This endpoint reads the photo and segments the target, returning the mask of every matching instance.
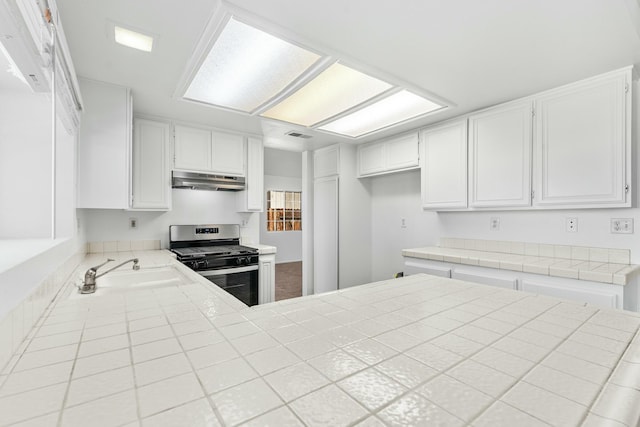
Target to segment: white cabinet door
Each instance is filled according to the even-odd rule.
[[[451,266],[440,262],[435,262],[428,260],[409,257],[404,257],[404,274],[405,276],[417,274],[426,274],[440,277],[451,278]]]
[[[496,207],[529,206],[531,198],[531,161],[532,139],[532,102],[526,101],[501,106],[469,117],[469,174],[469,206],[474,207]]]
[[[422,197],[422,204],[424,209],[453,208],[467,208],[467,121],[463,120],[424,130],[421,135],[421,141],[422,153],[421,157]]]
[[[625,186],[630,183],[630,121],[627,116],[631,97],[626,89],[630,83],[630,70],[625,70],[550,92],[536,100],[536,150],[538,169],[536,204],[548,206],[562,205],[631,206],[631,197],[627,201]]]
[[[262,140],[250,137],[247,141],[247,160],[246,183],[246,190],[242,191],[238,193],[238,211],[243,212],[262,212],[264,208],[264,152]]]
[[[419,167],[419,142],[417,133],[412,133],[391,139],[358,146],[357,150],[358,158],[358,178],[365,177],[412,169]]]
[[[331,177],[315,180],[314,185],[313,227],[314,243],[313,261],[314,271],[314,294],[338,290],[338,177]]]
[[[273,254],[259,255],[259,277],[258,304],[263,304],[273,302],[275,301],[275,255]]]
[[[78,185],[77,208],[122,209],[129,209],[129,198],[132,121],[132,110],[130,90],[124,87],[90,80],[78,79],[83,97],[83,116],[79,135],[78,150]]]
[[[132,187],[132,209],[157,209],[166,210],[170,209],[171,182],[170,177],[170,125],[166,123],[137,118],[134,123],[133,140]]]
[[[359,176],[371,175],[385,171],[385,145],[380,143],[381,144],[374,144],[358,147],[358,167]]]
[[[339,174],[339,146],[337,145],[332,146],[320,149],[314,151],[314,178],[319,178],[337,175]]]
[[[596,289],[589,289],[585,287],[557,284],[559,283],[547,283],[544,279],[536,280],[526,279],[522,281],[522,290],[528,292],[536,293],[553,297],[572,300],[589,303],[600,307],[611,308],[622,308],[622,301],[618,297],[617,293],[613,291],[616,288],[620,289],[620,286],[612,285],[611,291]]]
[[[451,273],[451,278],[466,281],[498,287],[507,289],[518,290],[518,278],[515,276],[506,276],[501,270],[500,275],[494,275],[483,273],[476,271],[466,271],[463,269],[455,267]]]
[[[214,173],[230,175],[244,176],[245,172],[244,166],[245,164],[245,150],[244,137],[237,135],[218,132],[212,132],[212,164],[211,168]]]
[[[200,171],[210,171],[212,167],[212,154],[211,131],[209,130],[183,126],[181,125],[175,125],[175,145],[174,152],[175,160],[174,165],[175,169],[180,169]]]
[[[401,170],[416,167],[419,165],[419,142],[417,133],[412,133],[387,141],[385,144],[385,169],[388,171]]]

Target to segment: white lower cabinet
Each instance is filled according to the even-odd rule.
[[[404,275],[410,275],[422,273],[440,277],[451,278],[451,267],[438,262],[434,262],[422,259],[405,257],[404,270]]]
[[[263,304],[275,301],[275,254],[259,255],[259,282],[258,303]]]
[[[523,279],[521,287],[523,291],[541,294],[553,297],[578,301],[585,302],[596,306],[610,308],[623,308],[622,300],[623,296],[623,287],[616,285],[601,284],[589,282],[589,285],[572,279],[565,280],[554,278],[542,278]]]
[[[508,270],[424,259],[404,256],[404,271],[406,275],[423,273],[441,277],[448,277],[447,272],[454,279],[503,288],[522,291],[585,303],[600,307],[640,311],[640,302],[638,298],[638,282],[633,282],[624,286],[576,279],[558,277]]]
[[[466,281],[488,285],[507,289],[518,290],[518,280],[517,276],[504,275],[500,276],[494,274],[478,271],[472,271],[461,268],[455,268],[451,274],[451,278]]]
[[[136,209],[169,210],[171,206],[170,147],[170,127],[169,123],[138,118],[134,119],[133,142],[132,189],[131,208]]]

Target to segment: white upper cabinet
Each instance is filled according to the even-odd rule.
[[[391,139],[358,146],[358,177],[363,177],[419,168],[419,147],[418,132],[396,137]]]
[[[324,177],[339,175],[339,146],[337,145],[332,146],[320,149],[314,151],[313,160],[314,158],[314,179]]]
[[[175,143],[174,154],[175,158],[174,165],[175,169],[182,169],[200,171],[210,171],[212,168],[211,164],[212,160],[212,152],[211,131],[209,130],[183,126],[181,125],[175,125]]]
[[[628,186],[631,182],[631,145],[630,94],[628,90],[631,80],[631,69],[625,69],[545,93],[536,99],[536,159],[537,167],[535,203],[541,206],[594,207],[631,207],[631,197],[627,197]]]
[[[532,101],[524,101],[507,104],[469,116],[469,206],[482,208],[501,207],[518,207],[531,206],[531,163],[532,141]]]
[[[467,207],[467,120],[465,119],[426,129],[421,132],[421,172],[422,204],[424,209],[454,209]]]
[[[359,176],[375,175],[385,171],[385,145],[382,143],[375,143],[373,144],[360,145],[358,148],[358,168]]]
[[[212,170],[216,173],[222,173],[226,175],[230,175],[245,176],[245,171],[244,167],[245,163],[245,150],[244,137],[240,135],[230,134],[218,132],[212,132]]]
[[[236,176],[245,176],[245,145],[244,136],[214,131],[210,129],[179,125],[175,125],[174,169],[178,169]]]
[[[246,189],[238,193],[237,208],[239,212],[262,212],[264,208],[264,149],[262,140],[257,138],[249,137],[247,140],[247,159],[246,182]]]
[[[151,209],[166,210],[170,209],[171,180],[170,175],[170,127],[168,123],[136,118],[134,122],[133,139],[132,191],[132,209]]]
[[[130,90],[124,87],[80,78],[79,82],[82,93],[84,108],[78,143],[78,185],[77,208],[124,209],[129,208],[129,194],[132,123],[132,104]]]

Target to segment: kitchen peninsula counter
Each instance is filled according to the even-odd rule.
[[[555,425],[559,426],[636,425],[640,417],[640,317],[636,313],[604,309],[530,294],[426,275],[417,275],[359,286],[335,292],[248,307],[176,261],[167,250],[87,255],[0,376],[0,425],[154,425],[363,425],[427,425],[474,426]],[[121,261],[137,256],[142,270],[164,266],[175,268],[184,278],[180,285],[99,295],[70,296],[85,270],[108,257]]]

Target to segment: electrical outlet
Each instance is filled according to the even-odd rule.
[[[405,218],[401,218],[401,222],[400,226],[401,228],[405,228],[407,227],[406,223],[406,219]]]
[[[612,218],[610,223],[611,227],[611,233],[616,234],[634,234],[634,218]]]
[[[244,228],[247,227],[248,223],[248,220],[243,218],[244,219],[241,219],[240,227]]]
[[[567,217],[566,220],[566,232],[577,232],[578,230],[578,218],[574,217]]]
[[[490,230],[498,231],[500,228],[500,218],[498,217],[491,217],[490,220]]]
[[[138,222],[137,218],[129,218],[129,227],[132,228],[137,228]]]

